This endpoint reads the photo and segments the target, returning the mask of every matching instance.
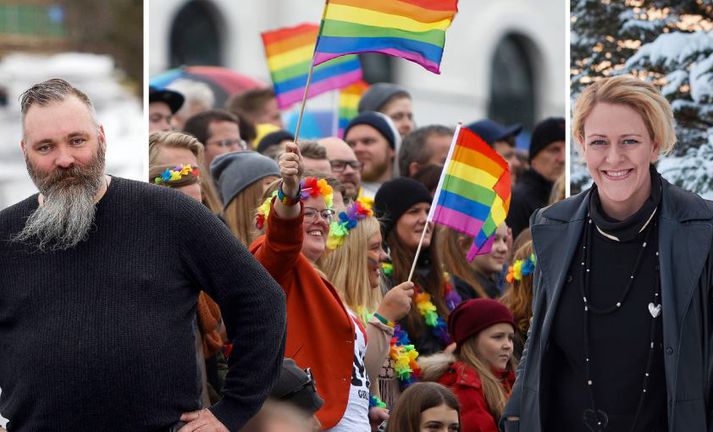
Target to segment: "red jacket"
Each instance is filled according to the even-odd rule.
[[[250,251],[284,289],[287,303],[287,335],[285,357],[291,357],[302,368],[311,368],[319,395],[324,399],[324,405],[316,414],[324,429],[335,426],[342,417],[346,409],[350,388],[354,350],[355,328],[334,287],[322,277],[312,264],[301,252],[303,238],[302,217],[287,220],[279,218],[273,206],[268,217],[266,235],[256,239],[250,247]]]
[[[498,432],[497,421],[490,412],[486,403],[479,374],[474,368],[460,361],[453,362],[443,375],[437,381],[451,389],[456,396],[461,406],[460,429],[465,432]],[[502,382],[507,394],[509,394],[515,379],[515,374],[511,371],[507,371]]]

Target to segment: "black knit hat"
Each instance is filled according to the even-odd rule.
[[[182,106],[184,102],[185,98],[181,93],[171,90],[165,89],[161,89],[151,86],[149,88],[149,103],[158,102],[162,102],[167,104],[171,111],[174,115]]]
[[[565,140],[565,119],[561,117],[550,117],[537,124],[532,134],[529,152],[529,160],[532,161],[536,154],[537,154],[553,142]]]
[[[317,412],[324,403],[316,391],[316,385],[309,369],[304,370],[298,367],[296,363],[290,358],[284,358],[283,361],[279,378],[277,382],[270,393],[270,397],[293,404],[300,409],[306,412],[313,414]]]
[[[396,137],[398,133],[384,114],[370,111],[366,111],[353,118],[348,124],[344,131],[344,137],[346,138],[350,129],[355,126],[360,125],[367,125],[372,127],[378,131],[387,141],[392,149],[395,149],[396,145]]]
[[[411,207],[416,204],[424,202],[430,204],[432,201],[432,197],[426,187],[421,183],[413,179],[405,177],[399,177],[382,184],[376,194],[373,207],[375,214],[382,222],[382,236],[384,241],[395,226],[400,217]]]
[[[293,141],[295,139],[294,135],[289,132],[285,130],[280,129],[270,133],[266,134],[260,141],[257,146],[257,152],[263,154],[271,146],[280,144],[281,142],[286,140]]]

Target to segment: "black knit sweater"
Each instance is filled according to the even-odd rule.
[[[8,240],[21,230],[27,217],[38,206],[36,195],[0,212],[0,411],[9,421],[9,431],[166,431],[178,421],[182,412],[200,409],[200,383],[194,346],[195,310],[199,286],[220,304],[225,324],[234,346],[222,401],[211,410],[231,430],[238,430],[259,408],[277,378],[284,348],[285,302],[281,288],[222,224],[200,204],[173,190],[114,177],[105,195],[97,205],[95,224],[86,241],[67,251],[43,252]]]

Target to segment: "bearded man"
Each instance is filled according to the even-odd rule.
[[[361,177],[362,181],[362,188],[361,195],[373,199],[381,184],[399,175],[396,159],[401,143],[401,139],[393,122],[390,118],[379,112],[366,111],[353,118],[346,127],[344,133],[344,139],[354,152],[362,167]]]
[[[62,430],[73,431],[122,430],[139,431],[237,431],[259,409],[279,373],[284,346],[285,302],[282,290],[221,223],[199,203],[175,191],[104,174],[105,135],[87,96],[64,80],[54,79],[33,86],[22,95],[23,136],[21,143],[29,173],[40,193],[0,212],[0,414],[9,419],[8,431]],[[223,400],[207,410],[200,406],[201,382],[195,351],[197,296],[201,288],[220,304],[233,347]]]

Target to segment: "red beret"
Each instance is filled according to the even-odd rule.
[[[449,334],[459,347],[472,336],[476,335],[481,331],[493,325],[500,323],[506,323],[511,325],[515,328],[513,316],[509,309],[498,301],[491,299],[480,298],[465,301],[456,307],[449,316],[448,325]]]

